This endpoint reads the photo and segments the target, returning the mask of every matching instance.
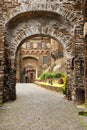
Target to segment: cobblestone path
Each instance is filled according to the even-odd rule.
[[[0,109],[0,130],[84,130],[80,124],[80,120],[78,116],[78,113],[76,108],[72,102],[65,99],[64,98],[62,94],[56,92],[50,91],[33,84],[17,84],[17,100],[16,100],[12,102],[5,103]]]

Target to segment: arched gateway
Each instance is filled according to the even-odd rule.
[[[1,82],[3,81],[4,85],[2,83],[3,91],[1,91],[2,95],[1,101],[12,100],[16,99],[16,92],[15,88],[16,80],[16,61],[15,63],[17,51],[22,44],[26,39],[31,38],[38,35],[39,36],[47,36],[53,38],[57,40],[63,45],[66,58],[67,67],[66,70],[68,79],[67,80],[67,95],[68,99],[74,98],[72,99],[75,100],[76,94],[76,88],[81,87],[79,88],[84,88],[83,77],[84,79],[84,62],[83,58],[84,54],[82,50],[84,49],[83,39],[82,26],[82,22],[83,18],[82,15],[78,15],[78,12],[74,10],[74,6],[70,3],[67,5],[65,1],[65,3],[61,2],[60,1],[58,5],[56,2],[50,4],[45,2],[39,3],[26,2],[20,1],[16,1],[15,4],[13,2],[13,6],[17,8],[15,8],[8,10],[8,13],[4,12],[2,17],[4,22],[5,28],[3,26],[3,30],[6,32],[2,35],[2,44],[3,42],[5,47],[4,54],[4,59],[2,64],[0,65],[3,65],[5,60],[4,70],[4,74],[3,78]],[[4,40],[3,36],[4,34],[5,39]],[[70,8],[71,9],[73,10],[71,12]],[[2,67],[2,71],[3,73],[3,69]],[[79,84],[79,80],[80,78],[80,82]],[[9,14],[9,15],[6,14],[10,13]],[[69,9],[66,8],[68,7]]]

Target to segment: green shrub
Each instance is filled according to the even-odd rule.
[[[55,78],[59,78],[63,76],[62,75],[61,73],[54,73],[50,72],[46,72],[44,73],[39,77],[42,79],[44,79]]]
[[[60,73],[56,73],[55,75],[54,73],[54,78],[58,78],[62,77],[62,74]]]
[[[42,79],[46,79],[53,78],[53,74],[50,72],[46,72],[44,73],[39,77]]]

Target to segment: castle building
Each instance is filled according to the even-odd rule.
[[[34,37],[34,38],[26,40],[22,45],[18,51],[16,64],[17,64],[16,72],[17,74],[16,73],[17,82],[26,83],[30,83],[35,81],[43,72],[49,70],[47,71],[52,71],[51,68],[52,65],[56,65],[55,62],[58,58],[59,59],[63,58],[63,49],[59,43],[55,40],[51,38],[45,37]],[[52,56],[53,54],[53,58]]]

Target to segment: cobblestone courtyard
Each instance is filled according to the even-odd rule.
[[[0,130],[84,130],[86,129],[82,128],[79,117],[78,118],[78,113],[76,108],[72,102],[68,101],[64,98],[62,94],[51,91],[49,91],[43,88],[39,87],[36,86],[38,85],[30,84],[17,84],[17,100],[13,102],[9,102],[4,104],[3,107],[0,108]]]

